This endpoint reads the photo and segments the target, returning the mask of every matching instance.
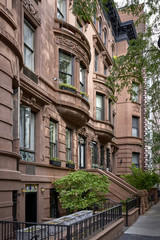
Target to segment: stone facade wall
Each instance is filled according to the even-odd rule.
[[[131,155],[132,149],[123,164],[122,171],[119,163],[120,159],[126,157],[128,147],[141,149],[141,138],[137,139],[131,137],[131,115],[134,110],[140,116],[140,103],[136,106],[131,103],[126,103],[122,109],[116,105],[109,105],[109,90],[105,84],[106,78],[109,74],[109,69],[112,65],[112,56],[126,53],[127,41],[116,43],[112,32],[111,24],[105,18],[101,9],[97,8],[97,16],[102,18],[102,36],[99,35],[99,22],[89,24],[79,20],[82,27],[81,32],[77,27],[77,19],[69,10],[71,1],[67,1],[66,21],[57,18],[57,1],[45,1],[23,0],[8,1],[0,0],[0,10],[1,16],[0,23],[0,163],[0,219],[26,221],[27,202],[33,201],[28,197],[34,195],[36,207],[34,207],[37,223],[50,216],[50,202],[51,196],[50,191],[55,188],[53,182],[74,170],[66,167],[66,127],[72,131],[72,145],[71,159],[75,164],[75,171],[80,169],[79,147],[81,138],[85,139],[85,169],[93,168],[93,157],[92,146],[97,143],[97,160],[96,165],[116,174],[126,173],[131,161]],[[24,149],[20,148],[20,106],[28,107],[35,117],[34,152],[34,161],[30,161],[30,157],[25,160],[26,155],[21,153]],[[73,64],[74,84],[78,93],[73,93],[59,88],[59,50],[72,56],[74,60]],[[29,69],[25,64],[24,53],[24,18],[34,31],[34,70]],[[61,167],[57,167],[50,164],[50,133],[49,132],[51,119],[57,124],[57,156],[61,161]],[[96,120],[96,93],[103,97],[104,111],[103,119]],[[90,100],[85,99],[80,91],[80,63],[85,67],[85,91]],[[95,49],[98,54],[98,71],[94,71],[95,63]],[[106,45],[104,43],[104,34],[105,30],[107,34]],[[117,119],[113,127],[113,115]],[[60,214],[64,214],[64,210],[59,208]],[[101,157],[101,151],[104,155],[103,164]],[[103,73],[105,64],[107,73]],[[119,157],[117,149],[123,155]],[[12,214],[15,209],[17,214]],[[126,146],[123,152],[125,142]]]

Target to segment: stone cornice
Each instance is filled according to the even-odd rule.
[[[22,0],[23,4],[25,8],[28,12],[34,19],[38,24],[39,25],[41,25],[41,19],[40,19],[38,11],[31,2],[30,0]]]
[[[30,79],[26,76],[24,74],[20,73],[20,80],[21,78],[20,85],[23,92],[24,89],[24,92],[31,93],[33,97],[32,99],[26,99],[28,100],[24,99],[27,101],[29,101],[30,104],[34,104],[33,99],[34,98],[39,100],[34,102],[36,103],[36,102],[40,103],[41,102],[42,107],[43,105],[47,105],[51,104],[51,101],[47,93],[45,92],[36,84]]]
[[[1,2],[0,5],[0,16],[2,16],[4,20],[5,19],[7,23],[8,21],[8,23],[12,28],[14,30],[18,29],[17,28],[17,26],[13,18],[13,17],[12,13],[7,9],[9,8],[6,8]]]

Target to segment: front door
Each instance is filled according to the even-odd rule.
[[[25,221],[28,222],[37,222],[37,192],[28,192],[26,193],[25,204]]]
[[[50,189],[50,217],[53,218],[57,218],[59,217],[58,214],[59,216],[58,211],[58,194],[55,189]]]

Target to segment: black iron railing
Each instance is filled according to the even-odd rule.
[[[148,197],[148,203],[152,204],[154,201],[154,194],[149,194]]]
[[[140,214],[140,198],[136,196],[137,197],[133,197],[133,199],[127,199],[126,202],[126,226],[128,226],[128,220],[129,212],[134,209],[138,207],[139,209],[139,216]]]
[[[90,217],[77,222],[76,223],[63,225],[64,224],[50,224],[44,223],[46,224],[34,223],[19,222],[7,221],[0,221],[0,240],[52,240],[50,239],[57,240],[73,240],[71,239],[79,240],[83,240],[91,236],[98,231],[104,229],[104,227],[118,219],[122,217],[122,205],[118,203],[118,205],[96,214]]]
[[[117,202],[111,199],[106,198],[106,199],[96,202],[94,204],[92,210],[93,208],[93,214],[104,211],[115,206],[119,204],[119,202]]]

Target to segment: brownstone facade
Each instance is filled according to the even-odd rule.
[[[90,24],[76,18],[70,10],[73,1],[27,0],[0,0],[0,128],[0,219],[39,222],[51,217],[58,217],[61,210],[57,200],[57,196],[52,182],[66,175],[71,171],[82,169],[100,168],[118,174],[128,173],[135,152],[138,158],[137,164],[141,164],[142,135],[141,120],[141,98],[135,103],[125,101],[127,94],[125,90],[119,98],[118,103],[113,105],[109,97],[110,89],[106,87],[105,82],[109,74],[109,70],[112,65],[112,56],[125,54],[128,46],[128,39],[137,36],[132,22],[124,28],[121,24],[117,10],[108,4],[109,14],[105,13],[98,7],[97,12],[97,18]],[[114,23],[117,18],[118,35],[114,27]],[[129,29],[128,33],[125,29]],[[71,167],[68,163],[72,163]]]

